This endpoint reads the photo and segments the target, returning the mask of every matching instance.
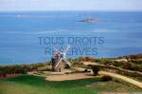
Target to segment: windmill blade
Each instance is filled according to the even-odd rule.
[[[56,47],[53,47],[53,52],[58,52],[62,53],[59,48],[58,50]]]
[[[56,65],[55,68],[56,69],[63,59],[64,58],[61,58]]]
[[[71,45],[66,46],[68,47],[62,52],[65,53],[69,50],[70,46]]]
[[[68,45],[66,49],[62,52],[64,59],[66,56],[66,54],[70,47],[70,45]]]
[[[66,64],[70,66],[68,67],[71,67],[71,64],[68,60],[64,59],[63,59]]]

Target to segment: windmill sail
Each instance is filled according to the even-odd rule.
[[[63,59],[64,58],[61,58],[56,65],[55,68],[56,69]]]

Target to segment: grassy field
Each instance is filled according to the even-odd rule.
[[[40,77],[25,75],[17,77],[14,78],[4,79],[2,79],[0,81],[0,94],[100,94],[100,92],[142,92],[142,90],[137,88],[134,88],[134,86],[130,86],[122,84],[122,83],[111,81],[106,82],[102,82],[99,78],[89,79],[83,80],[69,81],[57,82],[53,82],[45,81],[44,78]]]

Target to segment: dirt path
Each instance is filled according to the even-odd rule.
[[[93,78],[95,77],[89,74],[91,73],[73,73],[75,74],[71,74],[57,75],[51,75],[47,76],[46,80],[53,81],[59,81],[72,80],[86,79],[89,78]]]
[[[101,75],[105,75],[109,76],[113,78],[115,78],[119,80],[122,80],[129,83],[134,85],[142,89],[142,82],[137,81],[132,79],[125,76],[124,76],[114,73],[107,72],[103,71],[99,71],[100,76]]]
[[[73,73],[75,74],[70,74],[56,75],[50,75],[46,77],[46,80],[53,81],[58,81],[73,80],[77,80],[82,79],[93,78],[97,76],[94,76],[89,73]],[[99,71],[99,75],[104,75],[109,76],[118,80],[121,80],[134,85],[142,89],[142,82],[137,81],[132,79],[125,76],[124,76],[114,73],[103,71]]]
[[[135,71],[122,68],[111,65],[106,65],[93,62],[83,62],[84,65],[89,66],[96,66],[100,68],[104,68],[109,69],[117,70],[126,74],[130,74],[134,76],[142,77],[142,72],[138,71]]]
[[[142,89],[142,82],[138,81],[135,80],[122,75],[115,73],[108,72],[104,71],[99,71],[99,74],[102,75],[106,75],[112,77],[112,78],[116,78],[118,80],[122,80],[126,82],[134,85]],[[97,66],[95,65],[101,66],[99,65],[103,66],[100,64],[89,62],[83,62],[84,65],[90,65],[95,66],[93,65]],[[133,74],[133,71],[128,71],[126,70],[127,72],[132,72]],[[120,69],[123,71],[126,71],[124,70],[126,69]],[[135,71],[134,73],[136,73]],[[140,74],[141,74],[141,73],[140,72]]]

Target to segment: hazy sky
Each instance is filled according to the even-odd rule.
[[[107,11],[123,11],[142,11],[142,0],[0,0],[0,11],[40,11],[55,10],[95,10],[100,11],[98,10]]]

